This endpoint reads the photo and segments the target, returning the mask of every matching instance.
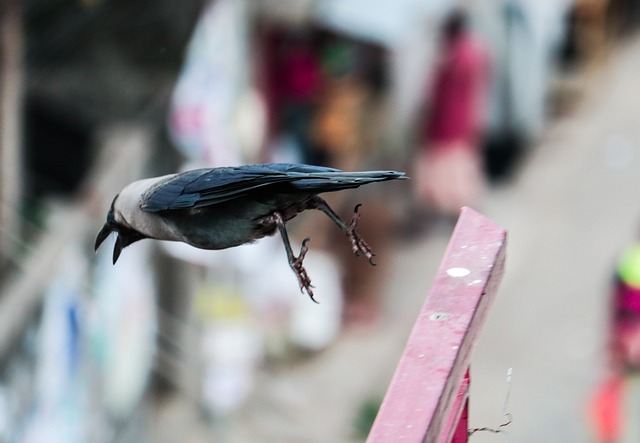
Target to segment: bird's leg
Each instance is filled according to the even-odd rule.
[[[293,253],[288,236],[284,220],[281,214],[276,211],[273,215],[273,220],[277,227],[281,235],[285,248],[289,263],[297,278],[302,292],[306,291],[313,302],[317,303],[314,297],[312,289],[311,281],[306,271],[303,266],[303,260],[308,250],[306,244],[311,238],[305,238],[302,243],[299,255],[296,257]]]
[[[323,212],[343,230],[351,242],[353,252],[357,257],[362,253],[368,260],[371,265],[376,265],[373,261],[374,254],[371,248],[356,231],[356,227],[360,216],[359,211],[361,204],[357,204],[354,209],[354,213],[350,224],[348,224],[334,212],[325,200],[320,197],[316,196],[309,203],[310,208],[321,210]]]

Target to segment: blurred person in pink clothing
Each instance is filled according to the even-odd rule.
[[[469,31],[465,12],[456,9],[447,19],[444,26],[440,56],[429,95],[429,112],[421,128],[421,145],[415,166],[416,194],[419,203],[438,215],[457,216],[461,207],[478,205],[485,188],[485,182],[480,145],[484,128],[485,114],[484,105],[489,86],[489,65],[487,52],[481,41]]]
[[[639,429],[637,418],[637,402],[640,372],[640,241],[636,241],[621,254],[615,272],[609,303],[609,326],[608,349],[609,359],[608,372],[598,384],[588,408],[590,424],[595,435],[595,441],[599,443],[609,443],[633,441],[633,435],[637,437]]]

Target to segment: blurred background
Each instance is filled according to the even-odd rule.
[[[638,242],[640,210],[636,197],[640,184],[640,35],[640,4],[633,0],[252,0],[2,0],[0,14],[0,442],[363,442],[445,249],[461,205],[470,205],[509,230],[506,277],[472,360],[471,425],[495,427],[504,421],[505,408],[514,418],[502,435],[477,432],[470,441],[553,442],[615,442],[630,425],[621,406],[640,402],[640,389],[632,373],[639,366],[640,254],[626,252]],[[348,220],[355,204],[364,203],[359,229],[377,254],[375,268],[353,256],[341,233],[323,215],[305,213],[289,224],[294,243],[312,237],[306,262],[319,306],[300,293],[279,237],[224,251],[199,251],[184,245],[145,241],[128,248],[114,267],[111,263],[111,243],[94,253],[93,242],[114,196],[131,180],[194,168],[277,161],[321,164],[349,170],[398,168],[412,176],[411,182],[385,183],[326,197],[331,205]]]

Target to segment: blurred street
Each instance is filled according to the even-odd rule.
[[[587,442],[593,439],[586,409],[606,365],[604,350],[608,293],[616,255],[638,234],[640,215],[634,192],[640,188],[640,126],[637,112],[640,95],[636,80],[640,77],[640,38],[635,38],[612,52],[611,56],[584,75],[586,93],[568,115],[553,122],[539,145],[533,147],[514,181],[494,187],[479,210],[508,229],[507,270],[496,302],[493,307],[472,363],[471,427],[495,427],[505,421],[502,412],[505,397],[507,368],[514,368],[508,409],[514,422],[505,429],[511,437],[479,432],[470,439],[474,442]],[[354,430],[355,412],[367,401],[379,400],[383,394],[448,241],[451,225],[434,226],[420,241],[396,244],[391,263],[391,277],[385,286],[384,315],[374,326],[350,328],[329,349],[292,367],[270,369],[259,376],[257,391],[245,409],[222,434],[227,442],[359,442]],[[188,416],[175,424],[184,431]]]
[[[505,391],[506,368],[513,367],[514,375],[509,410],[515,418],[510,430],[515,442],[585,442],[593,439],[587,416],[587,407],[608,363],[605,351],[609,295],[617,256],[640,235],[640,208],[633,197],[640,184],[640,126],[637,119],[640,92],[635,85],[640,71],[640,40],[636,38],[612,52],[612,56],[597,67],[588,80],[584,100],[573,115],[556,122],[533,153],[513,187],[495,190],[483,210],[509,230],[507,269],[501,290],[474,358],[472,390],[472,426],[483,426],[500,424]],[[494,441],[491,435],[473,441]]]

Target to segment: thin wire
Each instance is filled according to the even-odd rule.
[[[469,437],[478,432],[487,432],[499,434],[500,433],[510,436],[510,433],[506,430],[504,428],[511,424],[513,420],[512,414],[508,411],[508,407],[510,399],[513,370],[513,368],[508,368],[507,372],[506,385],[506,392],[502,410],[504,418],[506,416],[506,421],[494,428],[490,427],[483,427],[473,428],[468,430],[468,435]]]

